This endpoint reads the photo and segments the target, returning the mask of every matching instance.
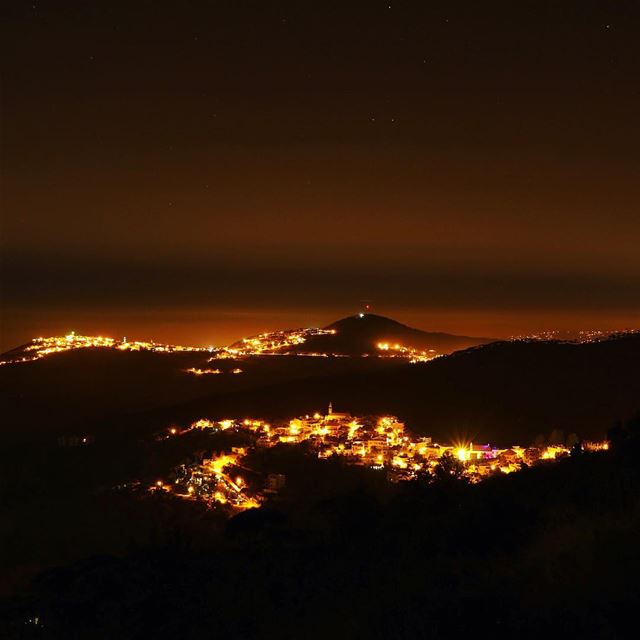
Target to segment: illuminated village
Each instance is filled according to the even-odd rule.
[[[535,333],[512,336],[509,340],[514,341],[548,342],[547,341],[559,342],[571,344],[584,344],[604,341],[616,337],[636,334],[640,332],[638,329],[629,328],[621,331],[591,330],[583,330],[575,332],[555,330],[542,331]]]
[[[293,355],[303,357],[349,357],[343,354],[319,352],[290,351],[294,347],[299,347],[312,337],[336,334],[336,329],[305,328],[292,330],[270,332],[247,338],[231,346],[220,349],[210,358],[210,362],[218,359],[265,355]],[[420,350],[395,343],[383,342],[377,342],[374,346],[374,356],[388,358],[403,358],[412,363],[426,361],[437,357],[435,350]]]
[[[287,353],[288,349],[304,344],[310,338],[323,335],[334,335],[336,330],[331,330],[312,328],[299,329],[269,332],[246,338],[237,343],[219,350],[213,358],[240,357],[250,355],[274,355]],[[326,355],[310,353],[304,355]]]
[[[152,341],[129,341],[126,337],[121,340],[102,336],[86,336],[71,332],[65,336],[43,337],[34,338],[31,343],[16,352],[16,356],[0,361],[0,365],[31,362],[53,354],[74,350],[96,348],[116,349],[122,351],[148,351],[157,353],[202,352],[212,354],[207,362],[214,362],[221,359],[237,359],[246,357],[269,356],[330,357],[349,357],[342,354],[290,351],[291,347],[297,347],[312,337],[323,335],[334,335],[337,331],[324,329],[309,328],[266,333],[246,339],[227,347],[199,347],[163,344]],[[379,342],[374,345],[374,355],[383,358],[402,358],[411,363],[422,362],[438,357],[434,350],[419,350],[398,344]],[[221,373],[219,369],[207,367],[192,367],[184,371],[196,375],[213,375]],[[234,369],[231,373],[241,373],[242,369]]]
[[[111,337],[79,335],[72,331],[68,335],[47,338],[39,337],[32,340],[30,344],[24,347],[20,356],[0,361],[0,365],[35,361],[49,355],[73,350],[93,348],[109,348],[124,351],[151,351],[161,353],[211,351],[212,348],[182,346],[161,344],[156,342],[128,341],[126,337],[121,340],[117,340]]]
[[[130,341],[125,337],[121,340],[103,336],[87,336],[71,332],[65,336],[41,337],[35,338],[27,345],[8,354],[5,360],[0,360],[1,365],[31,362],[49,355],[78,349],[101,348],[116,349],[122,351],[146,351],[158,353],[201,352],[210,354],[207,362],[212,363],[218,360],[265,356],[329,357],[339,358],[350,357],[344,354],[300,350],[300,346],[313,337],[337,334],[335,329],[302,328],[289,330],[269,332],[246,338],[230,346],[218,347],[211,346],[203,347],[163,344],[152,341]],[[371,344],[371,353],[363,353],[361,357],[397,358],[412,363],[426,362],[442,356],[433,349],[420,349],[390,341],[381,340]],[[569,337],[558,331],[548,331],[535,334],[513,336],[510,341],[556,341],[576,344],[603,341],[622,333],[597,330],[579,332]],[[220,374],[220,370],[214,367],[192,367],[184,371],[198,376]],[[624,334],[635,334],[637,330],[625,330]],[[241,373],[242,369],[234,369],[231,373]]]
[[[202,418],[184,429],[172,426],[160,439],[178,437],[194,430],[226,431],[233,430],[253,435],[253,443],[248,447],[236,447],[189,466],[183,465],[175,469],[169,481],[158,480],[150,490],[168,492],[185,499],[200,499],[211,505],[218,504],[237,510],[258,507],[267,496],[275,494],[286,485],[286,477],[276,474],[267,475],[264,487],[252,487],[242,474],[242,470],[251,471],[244,466],[243,461],[250,451],[286,444],[308,444],[319,460],[338,456],[349,464],[358,465],[385,472],[388,481],[395,482],[430,479],[434,469],[444,456],[450,456],[462,465],[464,476],[471,482],[478,482],[489,476],[510,473],[541,462],[557,460],[570,454],[569,448],[563,445],[521,446],[499,449],[488,444],[461,443],[445,446],[434,443],[430,437],[413,437],[399,420],[392,416],[376,416],[360,417],[334,412],[330,403],[326,416],[318,413],[275,424],[253,419],[212,421]],[[590,450],[608,449],[608,442],[582,444]]]

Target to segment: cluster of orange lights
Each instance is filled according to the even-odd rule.
[[[72,332],[64,336],[40,337],[34,339],[13,357],[0,361],[0,365],[35,361],[49,355],[72,350],[94,348],[106,348],[124,351],[149,351],[159,353],[194,352],[207,352],[212,354],[208,362],[214,362],[221,359],[235,359],[245,357],[271,355],[333,357],[349,357],[344,354],[293,350],[313,337],[337,334],[335,329],[306,328],[293,330],[272,332],[245,339],[238,343],[229,347],[197,347],[163,344],[152,341],[129,341],[126,337],[121,340],[103,336],[85,336]],[[380,342],[375,345],[377,356],[387,358],[402,358],[412,362],[424,362],[438,356],[434,350],[420,350],[395,343]],[[197,376],[221,374],[220,369],[211,367],[192,367],[184,371]],[[234,369],[231,373],[241,373],[241,369]]]
[[[547,330],[529,334],[517,335],[511,338],[512,341],[549,341],[562,342],[576,344],[581,344],[605,341],[614,337],[623,335],[640,333],[640,329],[626,329],[622,331],[611,331],[594,329],[575,332],[552,330]]]
[[[213,369],[207,368],[205,369],[192,367],[185,370],[185,372],[193,374],[197,376],[208,375],[217,375],[224,373],[219,369]],[[235,375],[239,374],[243,372],[243,370],[239,368],[235,368],[227,372]]]
[[[212,347],[204,348],[162,344],[154,342],[134,341],[128,341],[126,337],[122,340],[101,336],[85,336],[72,332],[64,336],[48,337],[39,337],[32,340],[22,351],[22,355],[6,360],[0,361],[0,365],[35,361],[49,355],[73,350],[95,348],[109,348],[124,351],[150,351],[161,353],[212,351]]]
[[[172,483],[166,483],[159,479],[151,489],[163,491],[185,499],[196,500],[202,500],[211,506],[215,504],[224,505],[231,509],[239,511],[259,507],[261,503],[261,497],[257,495],[249,495],[246,481],[239,475],[232,476],[229,470],[239,465],[239,461],[248,453],[245,448],[235,448],[229,453],[221,453],[204,460],[186,477],[181,480],[177,479]],[[208,421],[199,421],[200,426],[193,428],[205,428],[201,425],[208,423],[214,425]],[[170,429],[173,436],[178,433],[177,428]]]
[[[381,355],[388,357],[396,357],[408,359],[411,363],[424,362],[431,360],[439,356],[434,349],[421,350],[405,346],[398,343],[378,342],[376,346]]]
[[[228,347],[217,350],[210,362],[218,359],[268,355],[291,355],[322,356],[328,354],[316,353],[291,353],[290,350],[303,344],[309,339],[317,336],[334,335],[336,331],[332,330],[313,328],[299,329],[264,333],[253,337],[245,338],[240,342]]]
[[[556,460],[569,455],[569,449],[563,445],[532,447],[513,446],[507,449],[469,443],[457,443],[445,446],[433,443],[430,437],[414,437],[405,429],[405,425],[393,416],[354,417],[347,414],[337,414],[330,411],[325,415],[318,413],[295,418],[285,423],[271,424],[263,420],[247,419],[241,421],[233,419],[218,420],[200,419],[184,429],[170,427],[170,436],[180,435],[196,429],[218,431],[234,430],[255,433],[254,444],[248,448],[236,448],[230,453],[222,453],[195,466],[186,484],[188,492],[181,497],[204,499],[210,503],[222,503],[240,510],[259,506],[264,497],[257,490],[252,491],[240,475],[233,480],[227,473],[230,468],[239,467],[249,451],[284,444],[310,443],[320,460],[339,455],[351,464],[386,470],[390,480],[397,481],[417,479],[421,474],[429,475],[445,453],[452,455],[464,465],[465,474],[473,483],[491,475],[512,473],[527,465]],[[608,443],[586,443],[585,448],[592,450],[608,449]],[[170,486],[163,484],[163,489],[168,490]]]

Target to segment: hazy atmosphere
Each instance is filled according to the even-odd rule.
[[[176,16],[174,2],[90,3],[10,3],[5,12],[2,183],[2,349],[38,335],[71,329],[135,334],[198,344],[220,344],[244,334],[285,326],[323,325],[372,301],[375,309],[422,328],[504,336],[546,328],[622,328],[636,325],[640,316],[639,175],[638,11],[636,2],[491,3],[322,2],[192,2]]]
[[[0,638],[10,640],[322,640],[621,639],[632,637],[640,605],[640,0],[10,0],[1,4],[0,198]]]

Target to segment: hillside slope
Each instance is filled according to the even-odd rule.
[[[404,365],[389,371],[309,378],[242,392],[208,397],[153,415],[152,421],[172,420],[185,421],[203,416],[257,416],[286,417],[324,409],[331,400],[337,410],[359,414],[392,413],[406,420],[411,429],[444,442],[465,438],[508,446],[514,443],[528,444],[539,434],[547,435],[554,429],[577,433],[584,438],[601,438],[615,420],[628,417],[640,410],[640,376],[637,371],[640,360],[640,335],[631,335],[596,343],[574,344],[547,342],[500,342],[464,351],[423,364]]]
[[[335,333],[315,336],[303,344],[291,349],[292,352],[309,351],[354,355],[370,354],[379,352],[377,345],[381,342],[393,344],[397,343],[403,346],[421,350],[431,349],[440,354],[444,354],[493,341],[491,338],[460,336],[437,332],[429,332],[412,328],[386,317],[368,313],[348,317],[328,325],[325,329],[335,331]]]
[[[402,366],[400,361],[377,358],[245,357],[239,360],[227,359],[207,363],[207,353],[191,352],[165,354],[146,351],[128,352],[104,348],[74,350],[50,355],[32,362],[0,366],[0,431],[5,443],[9,440],[29,441],[41,437],[51,438],[66,432],[101,433],[100,425],[106,424],[109,432],[128,415],[153,411],[213,395],[247,392],[251,389],[277,383],[286,386],[295,380],[316,376],[332,378],[356,371],[373,371]],[[220,375],[192,375],[186,370],[192,367],[219,369]]]

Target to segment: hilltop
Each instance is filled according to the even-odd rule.
[[[410,327],[387,317],[368,313],[360,313],[337,321],[316,332],[307,335],[303,342],[286,344],[276,347],[274,351],[293,354],[306,353],[320,353],[352,356],[379,355],[386,348],[390,353],[394,353],[394,347],[421,352],[432,355],[441,355],[494,341],[494,338],[461,336],[438,332],[429,332]],[[278,333],[257,337],[263,341],[272,340]],[[289,335],[305,330],[289,330],[283,334]],[[240,342],[233,346],[240,347],[244,343]]]
[[[439,332],[429,332],[409,327],[387,317],[367,313],[348,317],[329,325],[326,329],[335,330],[337,334],[326,336],[320,336],[314,340],[318,343],[325,342],[345,353],[369,352],[380,343],[398,343],[407,347],[426,350],[432,349],[438,353],[448,353],[478,345],[493,342],[496,338],[462,336]]]

